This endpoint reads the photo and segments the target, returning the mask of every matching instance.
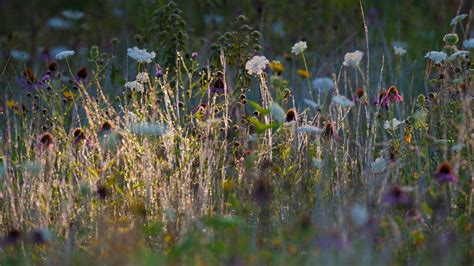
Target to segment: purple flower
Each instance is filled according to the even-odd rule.
[[[316,240],[317,245],[322,249],[344,249],[348,247],[349,246],[349,242],[347,238],[344,234],[341,233],[336,231],[333,231],[327,235]]]
[[[196,107],[192,110],[192,114],[197,116],[206,118],[208,116],[209,112],[207,110],[207,105],[205,103],[201,103],[200,105]]]
[[[409,192],[411,192],[413,188],[407,187],[401,187],[397,185],[395,185],[389,190],[385,193],[383,197],[383,201],[393,206],[400,207],[408,207],[412,205],[412,198]]]
[[[449,183],[453,183],[457,182],[457,176],[453,174],[452,169],[452,167],[449,162],[443,162],[438,168],[437,173],[436,171],[435,176],[438,181],[438,182],[443,183],[447,182]]]
[[[398,90],[395,86],[391,86],[386,90],[382,91],[379,95],[378,99],[375,102],[375,104],[385,108],[387,110],[391,102],[398,103],[403,101],[403,96],[399,94]]]
[[[225,87],[223,79],[222,79],[221,75],[211,83],[210,87],[211,95],[218,94],[224,94],[225,90]]]
[[[156,67],[155,75],[158,79],[159,78],[163,77],[163,72],[160,66],[158,64]]]
[[[198,53],[197,52],[193,52],[191,56],[192,59],[195,60],[196,60],[197,56],[198,58]]]

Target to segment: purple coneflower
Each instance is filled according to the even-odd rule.
[[[335,122],[331,121],[326,121],[324,125],[322,135],[323,139],[328,140],[334,139],[336,140],[338,139],[338,135],[336,131]]]
[[[223,79],[223,75],[220,71],[218,74],[218,77],[213,81],[211,83],[210,87],[211,95],[218,94],[224,94],[225,90],[225,87]]]
[[[458,176],[454,175],[452,167],[449,162],[446,161],[439,165],[438,169],[435,175],[436,179],[441,183],[445,183],[446,182],[450,183],[454,183],[457,181],[457,177]]]
[[[46,132],[39,136],[37,146],[39,151],[41,152],[48,151],[52,151],[52,150],[54,146],[54,138],[52,134],[48,132]]]
[[[378,99],[375,104],[377,104],[387,109],[388,109],[389,106],[391,102],[398,103],[403,101],[403,96],[399,94],[399,93],[398,89],[394,86],[390,86],[386,91],[382,91],[379,95]]]
[[[355,92],[355,94],[353,98],[353,101],[357,104],[363,104],[367,105],[368,103],[367,96],[366,92],[364,88],[358,88]]]
[[[86,140],[84,131],[80,128],[77,128],[73,130],[73,145],[76,146],[83,142],[85,140]]]
[[[412,198],[409,192],[412,190],[410,187],[401,187],[397,185],[395,185],[389,190],[385,193],[383,197],[383,201],[393,206],[400,207],[408,207],[412,205]]]
[[[158,65],[156,65],[156,68],[155,75],[158,79],[159,78],[163,77],[163,72],[160,66]]]

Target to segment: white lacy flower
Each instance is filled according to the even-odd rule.
[[[84,12],[76,10],[63,10],[62,13],[62,15],[66,18],[73,20],[79,20],[84,17]]]
[[[463,44],[464,48],[469,49],[474,49],[474,38],[470,38],[470,39],[463,41]]]
[[[307,43],[302,41],[295,43],[291,49],[291,52],[296,55],[298,55],[304,52],[307,48]]]
[[[304,103],[305,103],[310,106],[314,108],[318,108],[319,106],[317,103],[309,99],[304,99]]]
[[[155,52],[149,52],[144,49],[140,49],[136,47],[132,47],[134,48],[128,48],[127,51],[127,55],[133,59],[140,63],[151,63],[153,58],[155,58],[156,54]]]
[[[149,74],[146,72],[142,72],[138,73],[136,77],[136,81],[142,84],[144,84],[148,82],[149,82]]]
[[[313,158],[312,161],[312,166],[318,169],[321,169],[323,166],[323,161],[319,159]]]
[[[274,102],[270,105],[269,109],[270,113],[274,119],[280,122],[286,121],[285,120],[286,115],[285,112],[277,103]]]
[[[253,58],[247,61],[245,67],[249,75],[260,75],[269,63],[269,60],[264,56],[254,56]]]
[[[407,53],[406,49],[400,46],[395,46],[393,47],[394,49],[394,53],[397,55],[402,56]]]
[[[445,52],[435,51],[430,51],[424,56],[429,59],[436,63],[440,63],[446,60],[447,58],[447,54]]]
[[[469,53],[468,51],[458,51],[454,53],[448,58],[451,60],[455,59],[459,57],[463,57],[470,54]]]
[[[319,134],[322,130],[319,128],[314,126],[304,125],[306,126],[302,126],[298,127],[298,132],[307,133]]]
[[[341,95],[337,95],[332,97],[332,102],[342,107],[349,107],[354,106],[354,102],[350,100],[346,97]]]
[[[356,204],[351,210],[351,217],[354,222],[357,226],[361,226],[367,223],[369,219],[369,215],[367,209],[359,204]]]
[[[467,14],[462,14],[458,15],[452,19],[450,25],[453,26],[457,24],[461,21],[465,19],[467,16]]]
[[[392,121],[387,120],[387,121],[384,122],[384,129],[388,130],[392,130],[392,131],[397,129],[399,125],[403,124],[405,122],[399,120],[395,118],[393,118]]]
[[[29,53],[25,51],[17,50],[13,49],[12,51],[11,49],[10,55],[12,58],[18,61],[28,61],[30,58],[31,57]]]
[[[130,82],[126,82],[124,85],[124,87],[129,89],[134,90],[141,92],[144,90],[144,86],[138,82],[136,81],[132,81]]]
[[[377,173],[381,173],[385,171],[387,167],[387,161],[383,157],[379,157],[381,158],[377,158],[371,165],[371,171],[377,174]]]
[[[350,53],[346,53],[344,57],[344,60],[343,65],[346,66],[356,67],[359,65],[364,53],[358,50],[355,51]]]
[[[321,77],[313,80],[312,84],[313,86],[313,88],[323,90],[321,91],[326,91],[330,90],[334,88],[334,80],[328,77]]]
[[[462,143],[456,143],[458,144],[454,144],[451,148],[451,151],[454,152],[459,152],[463,150],[461,149],[463,149],[465,145]]]
[[[66,59],[74,55],[75,53],[76,52],[71,50],[68,50],[60,52],[55,56],[56,60],[61,60]]]
[[[47,21],[47,25],[52,28],[59,29],[66,29],[70,28],[71,24],[70,22],[64,19],[57,17],[53,17]]]

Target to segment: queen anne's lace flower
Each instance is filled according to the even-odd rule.
[[[354,106],[354,102],[350,100],[344,96],[340,95],[337,95],[332,97],[332,102],[342,107],[349,107]]]
[[[144,86],[138,82],[136,81],[132,81],[130,82],[126,82],[124,85],[124,87],[129,89],[139,91],[137,92],[142,92],[144,90]]]
[[[55,56],[56,60],[63,60],[68,58],[74,55],[75,53],[75,52],[71,50],[66,50],[68,51],[64,51],[60,52]]]
[[[312,84],[313,86],[313,88],[323,90],[323,91],[330,90],[334,88],[334,80],[328,77],[321,77],[313,80]]]
[[[355,51],[350,53],[346,53],[344,57],[344,60],[343,65],[346,66],[356,67],[359,65],[364,53],[358,50]]]
[[[387,168],[387,160],[382,157],[378,158],[371,164],[371,170],[375,173],[380,173],[384,172]]]
[[[467,14],[462,14],[458,15],[452,19],[450,25],[453,26],[457,24],[461,21],[465,19],[467,16]]]
[[[61,14],[66,18],[73,20],[79,20],[83,18],[84,16],[84,12],[76,10],[63,10]]]
[[[439,51],[430,51],[424,56],[429,59],[436,63],[441,63],[447,59],[447,54],[445,52]]]
[[[463,41],[463,44],[464,48],[469,49],[474,49],[474,38],[470,38],[470,39]]]
[[[394,118],[390,121],[388,120],[384,122],[384,129],[394,131],[392,130],[396,130],[398,127],[400,125],[404,123],[403,121],[399,121],[398,119]]]
[[[302,41],[295,43],[293,47],[291,48],[291,52],[296,55],[298,55],[304,52],[307,48],[307,43]]]
[[[151,63],[154,58],[156,57],[156,53],[154,52],[149,52],[144,49],[140,49],[136,47],[132,47],[134,48],[128,48],[127,51],[127,55],[133,59],[140,63]]]
[[[149,82],[149,76],[147,72],[142,72],[138,73],[136,77],[136,81],[142,84],[144,84],[148,82]]]
[[[394,46],[393,49],[394,47],[394,52],[396,55],[403,56],[407,52],[405,48],[398,46]]]
[[[458,51],[454,53],[448,58],[451,60],[453,60],[459,57],[462,57],[470,54],[469,53],[468,51]]]
[[[264,56],[254,56],[253,58],[246,62],[246,63],[245,67],[249,75],[260,75],[269,63],[269,60]]]

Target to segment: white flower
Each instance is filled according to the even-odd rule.
[[[31,57],[29,53],[25,51],[22,51],[13,49],[12,51],[11,49],[10,56],[14,59],[20,61],[28,61],[30,58]]]
[[[387,161],[383,157],[379,157],[381,158],[377,158],[371,165],[371,171],[377,174],[377,173],[381,173],[385,171],[387,167]]]
[[[342,107],[349,107],[354,106],[354,102],[350,100],[344,96],[340,95],[337,95],[332,97],[332,102]]]
[[[307,133],[319,134],[322,130],[319,128],[314,126],[304,125],[306,126],[302,126],[298,127],[298,132]]]
[[[149,74],[146,72],[142,72],[138,73],[136,77],[136,81],[142,84],[144,84],[148,82],[149,82]]]
[[[394,53],[397,55],[402,56],[407,53],[406,49],[400,46],[395,46],[393,47],[394,49]]]
[[[62,15],[66,18],[73,20],[79,20],[84,17],[84,12],[76,10],[63,10],[62,13]]]
[[[304,103],[305,103],[310,106],[314,108],[316,108],[320,106],[315,102],[309,99],[304,99]]]
[[[436,63],[440,63],[446,60],[447,58],[447,54],[445,52],[435,51],[430,51],[424,56],[427,58],[428,58]]]
[[[56,60],[61,60],[66,59],[74,55],[75,53],[76,52],[71,50],[68,50],[60,52],[55,56]]]
[[[144,90],[144,86],[138,82],[136,81],[132,81],[130,82],[126,82],[124,85],[124,87],[129,89],[139,91],[137,92],[142,92]]]
[[[312,166],[318,169],[321,169],[323,166],[323,161],[319,159],[313,158],[312,161]]]
[[[467,51],[458,51],[454,53],[448,58],[451,60],[455,59],[459,57],[463,57],[469,54],[469,52]]]
[[[450,25],[453,26],[457,24],[461,21],[465,19],[467,16],[467,14],[462,14],[458,15],[452,19]]]
[[[369,219],[369,217],[367,209],[359,204],[356,204],[351,210],[351,217],[357,226],[361,226],[367,223]]]
[[[384,129],[388,130],[392,130],[392,131],[397,129],[399,125],[403,124],[405,122],[399,120],[395,118],[393,118],[392,121],[387,120],[387,121],[384,122]]]
[[[474,38],[469,38],[471,39],[465,40],[464,39],[463,44],[464,48],[469,49],[473,49],[474,47]]]
[[[66,29],[70,28],[71,25],[69,21],[63,19],[58,17],[53,17],[47,21],[47,25],[52,28],[59,29]]]
[[[127,51],[127,55],[133,59],[140,63],[151,63],[154,58],[156,57],[156,53],[154,52],[148,52],[144,49],[140,49],[136,47],[132,47],[134,48],[128,48]]]
[[[451,148],[451,151],[457,153],[455,152],[459,152],[463,149],[465,145],[462,143],[456,143],[458,144],[454,144]]]
[[[293,47],[291,48],[291,52],[296,55],[298,55],[304,52],[307,48],[307,43],[302,41],[295,43]]]
[[[269,109],[270,113],[274,119],[280,122],[286,121],[285,120],[286,115],[285,112],[277,103],[274,102],[270,105]]]
[[[139,123],[137,124],[133,124],[131,127],[131,132],[137,135],[150,136],[160,136],[167,132],[167,127],[165,124],[145,123]]]
[[[260,75],[266,67],[269,62],[265,56],[254,56],[253,58],[246,62],[246,63],[245,67],[249,75]]]
[[[313,80],[312,84],[313,86],[313,88],[323,90],[321,91],[326,91],[330,90],[334,88],[334,80],[328,77],[321,77]]]
[[[343,65],[346,66],[356,67],[359,65],[364,53],[358,50],[355,51],[350,53],[346,53],[344,57],[344,60]]]

